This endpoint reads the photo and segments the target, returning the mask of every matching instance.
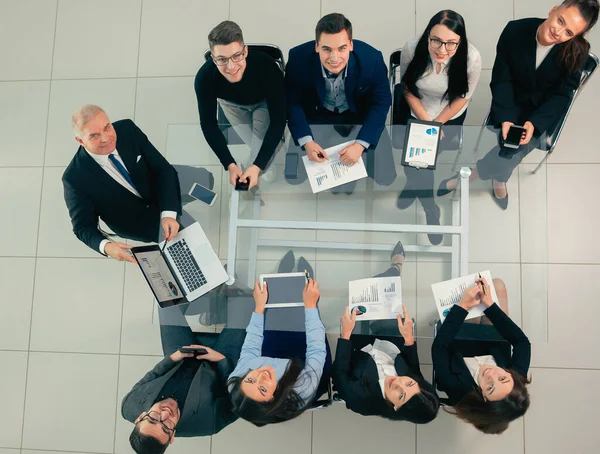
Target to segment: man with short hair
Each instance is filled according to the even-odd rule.
[[[352,39],[352,25],[346,17],[338,13],[331,13],[320,19],[315,29],[315,40],[300,45],[290,50],[285,79],[288,104],[288,125],[294,142],[304,149],[310,160],[320,162],[328,159],[324,144],[331,146],[352,138],[354,142],[340,152],[342,162],[352,166],[362,157],[366,160],[368,174],[379,184],[390,185],[396,176],[391,145],[388,134],[384,132],[387,114],[391,104],[391,94],[387,77],[387,71],[381,52],[361,41]],[[299,184],[306,179],[304,166],[298,165],[297,178],[287,180],[293,184]],[[334,125],[331,129],[325,128],[311,129],[311,125]],[[333,130],[338,132],[337,143],[332,143]],[[288,153],[300,153],[297,148],[291,147]],[[286,169],[286,174],[295,174],[295,169]],[[347,125],[357,125],[361,127],[352,128]],[[352,183],[347,188],[354,188]]]
[[[192,332],[180,308],[159,309],[162,347],[165,357],[135,385],[123,399],[121,406],[122,417],[136,425],[129,438],[132,448],[139,454],[162,454],[176,437],[206,436],[215,434],[238,418],[233,412],[226,384],[227,378],[237,363],[246,334],[244,329],[225,328],[220,334]],[[206,349],[206,354],[180,352],[181,347]],[[243,300],[236,301],[246,307],[253,301],[250,295]]]
[[[274,167],[269,168],[269,164],[275,153],[281,146],[285,125],[286,100],[284,82],[282,73],[273,59],[264,53],[256,51],[250,52],[244,41],[240,27],[232,21],[223,21],[208,34],[211,57],[199,70],[195,79],[195,90],[197,97],[201,127],[207,142],[229,174],[229,183],[235,185],[237,180],[249,183],[249,189],[257,185],[260,172],[267,181],[274,178]],[[250,148],[250,159],[238,164],[233,157],[217,121],[217,104],[222,109],[227,119],[238,134]]]
[[[182,213],[179,179],[176,171],[150,142],[145,134],[129,119],[111,122],[103,109],[96,105],[84,105],[71,117],[76,140],[81,145],[62,177],[65,201],[68,208],[75,235],[92,249],[117,260],[135,262],[129,251],[130,245],[110,240],[98,227],[99,217],[120,237],[145,242],[156,242],[161,231],[167,240],[173,239],[181,228],[176,217]]]

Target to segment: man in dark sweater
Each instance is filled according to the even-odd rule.
[[[229,181],[234,186],[237,179],[249,183],[249,190],[257,184],[259,174],[262,170],[265,179],[270,180],[274,177],[274,168],[268,169],[269,163],[280,146],[286,122],[286,106],[284,81],[282,73],[272,58],[260,52],[250,52],[244,42],[241,28],[233,21],[224,21],[215,27],[209,34],[208,39],[212,58],[201,67],[195,78],[195,85],[201,126],[206,140],[221,162],[225,169],[229,171]],[[225,138],[219,128],[216,116],[218,102],[228,120],[238,134],[250,148],[250,159],[236,161],[231,154]]]

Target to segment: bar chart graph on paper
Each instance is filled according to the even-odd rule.
[[[409,152],[409,158],[410,158],[423,155],[427,152],[432,152],[432,149],[410,147]]]
[[[384,288],[384,293],[388,294],[391,293],[395,293],[396,291],[396,286],[395,282],[392,282],[389,286]]]
[[[331,163],[331,167],[333,174],[335,180],[338,180],[342,178],[346,175],[347,175],[349,171],[349,167],[344,164],[340,161],[336,161]]]
[[[357,292],[356,296],[352,297],[352,304],[369,303],[379,302],[379,296],[378,287],[376,283],[364,287],[361,291]]]
[[[328,176],[325,173],[324,175],[318,176],[316,178],[317,186],[320,187],[322,186],[327,179]]]
[[[443,308],[454,305],[459,303],[464,291],[468,289],[472,284],[464,282],[457,287],[451,290],[448,296],[440,299],[440,303]]]

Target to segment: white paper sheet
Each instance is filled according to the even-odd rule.
[[[372,320],[395,319],[398,314],[403,315],[401,289],[402,291],[401,277],[395,276],[393,277],[385,277],[373,278],[351,281],[349,283],[349,307],[351,312],[355,307],[360,306],[365,308],[366,312],[357,317],[357,321],[364,320]]]
[[[417,163],[429,166],[435,165],[438,143],[438,136],[440,133],[440,127],[429,125],[430,124],[412,123],[410,125],[408,140],[404,158],[407,163]]]
[[[490,271],[486,270],[481,272],[450,280],[437,283],[431,285],[435,300],[437,310],[442,323],[454,304],[458,304],[464,291],[475,284],[475,280],[481,275],[487,282],[490,287],[492,300],[498,304],[498,298],[493,283]],[[485,304],[480,304],[470,309],[466,319],[470,319],[484,315],[483,313],[486,308]]]
[[[350,182],[367,177],[367,170],[361,157],[354,166],[347,166],[340,161],[339,152],[348,146],[354,143],[354,141],[350,141],[325,149],[329,159],[319,163],[309,160],[307,155],[303,156],[302,158],[313,193],[317,193]]]

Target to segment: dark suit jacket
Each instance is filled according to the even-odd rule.
[[[531,356],[531,345],[527,337],[523,332],[501,309],[497,304],[493,304],[483,312],[492,322],[497,331],[512,345],[512,356],[508,357],[499,349],[483,352],[477,349],[479,341],[470,341],[472,349],[457,349],[453,343],[455,337],[468,313],[457,305],[453,307],[441,326],[440,330],[434,340],[432,347],[432,360],[438,388],[448,394],[450,405],[454,405],[466,394],[475,388],[476,384],[464,362],[464,357],[478,356],[491,353],[499,367],[513,369],[523,377],[527,377]]]
[[[99,251],[99,245],[105,238],[98,229],[98,220],[99,216],[120,237],[146,242],[157,242],[160,225],[160,212],[165,211],[174,211],[181,215],[181,197],[177,172],[156,149],[150,142],[145,134],[130,120],[126,119],[112,123],[117,135],[116,148],[125,165],[141,197],[136,196],[118,183],[92,159],[84,148],[80,147],[62,177],[65,201],[70,215],[74,233],[79,239],[95,251]]]
[[[345,92],[350,112],[359,115],[362,127],[356,139],[368,142],[371,148],[375,147],[384,128],[388,111],[391,105],[391,96],[385,63],[381,52],[361,41],[353,40],[353,48],[348,61],[348,71],[345,82]],[[315,41],[311,41],[290,49],[285,76],[288,105],[288,125],[293,138],[296,142],[299,138],[312,134],[309,124],[316,122],[315,112],[323,105],[325,94],[325,81],[323,77],[319,56],[315,51]]]
[[[496,58],[494,63],[490,85],[492,93],[491,123],[495,125],[508,121],[519,124],[529,121],[533,124],[538,134],[552,131],[567,108],[572,96],[580,81],[580,71],[569,74],[565,66],[557,63],[556,56],[561,45],[555,45],[543,61],[537,70],[535,69],[536,55],[536,32],[543,19],[527,18],[509,22],[503,31],[498,41]]]
[[[337,345],[335,360],[332,366],[332,376],[335,389],[346,403],[347,408],[362,415],[366,416],[379,414],[373,404],[372,395],[381,395],[381,389],[378,382],[379,378],[376,364],[372,357],[359,349],[355,349],[351,341],[340,338]],[[423,378],[420,369],[416,343],[409,347],[403,346],[403,339],[399,337],[395,343],[401,350],[401,354],[396,357],[394,365],[398,376],[405,376],[409,374]],[[370,344],[375,340],[375,336],[370,336]]]
[[[233,370],[233,363],[228,357],[215,364],[208,361],[203,361],[195,375],[186,398],[180,420],[176,428],[176,437],[208,436],[217,433],[225,427],[235,421],[237,417],[232,413],[230,399],[226,386],[227,378]],[[167,356],[142,378],[123,399],[121,408],[122,416],[132,423],[144,412],[149,410],[154,403],[163,387],[171,376],[178,370],[182,362],[175,363]]]

